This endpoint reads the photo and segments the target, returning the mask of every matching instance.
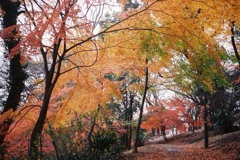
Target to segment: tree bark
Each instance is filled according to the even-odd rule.
[[[135,96],[130,90],[130,99],[129,114],[129,121],[130,123],[133,119],[133,108],[134,96]],[[129,135],[128,150],[132,149],[131,148],[132,136],[132,125],[130,125],[129,128]]]
[[[17,53],[13,53],[16,55],[10,59],[9,74],[9,84],[8,82],[9,87],[7,100],[3,106],[4,106],[2,113],[4,113],[11,109],[14,111],[16,110],[21,100],[21,93],[23,92],[24,88],[24,82],[27,76],[21,63],[21,59],[20,50],[18,50]],[[13,27],[11,31],[11,36],[3,38],[5,44],[6,50],[4,54],[4,55],[7,59],[11,53],[12,49],[16,47],[20,41],[20,37],[13,37],[19,34],[17,23],[18,12],[20,5],[20,1],[5,0],[1,0],[0,3],[1,8],[4,12],[2,26],[3,24],[3,29],[5,29],[9,27]],[[0,131],[1,132],[0,137],[0,145],[2,145],[7,134],[10,126],[12,123],[12,118],[11,118],[7,120],[0,126],[1,130]]]
[[[128,115],[129,117],[128,107],[129,103],[127,102],[129,101],[128,97],[129,95],[127,90],[125,93],[126,94],[124,102],[123,101],[125,111],[124,116],[124,120],[125,122],[129,122],[129,120]],[[125,147],[128,147],[128,131],[129,127],[127,126],[130,124],[126,124],[123,126],[125,131],[126,131],[123,135],[123,142]]]
[[[139,135],[140,129],[142,118],[142,117],[144,106],[145,101],[148,88],[148,67],[146,67],[145,70],[145,83],[143,96],[141,105],[140,110],[138,122],[136,130],[136,135],[134,144],[133,153],[138,153],[138,145]],[[146,59],[146,66],[148,63],[148,59]]]
[[[29,158],[32,159],[37,159],[38,157],[38,152],[39,138],[42,132],[43,128],[45,122],[48,109],[48,107],[50,99],[51,92],[50,90],[50,94],[46,94],[44,97],[43,103],[42,107],[40,111],[40,114],[36,123],[32,132],[31,136],[30,143]]]
[[[240,56],[238,52],[234,37],[234,31],[235,23],[233,20],[231,23],[231,40],[233,48],[235,55],[236,59],[237,58],[239,65],[239,70],[240,68]]]
[[[194,133],[195,129],[194,123],[194,119],[192,122],[192,133]]]
[[[39,116],[32,132],[30,141],[30,145],[29,154],[28,152],[29,159],[37,159],[38,157],[38,152],[39,138],[42,132],[43,128],[46,118],[48,110],[50,100],[52,92],[57,81],[60,75],[60,72],[62,59],[59,59],[58,64],[56,59],[58,50],[60,45],[60,40],[59,43],[55,45],[53,55],[53,61],[50,69],[48,70],[46,53],[43,50],[42,53],[43,57],[45,60],[44,59],[45,65],[45,70],[46,76],[44,94],[43,103],[40,112]],[[57,65],[57,70],[56,67],[56,63]]]
[[[97,118],[100,111],[101,106],[100,105],[99,103],[98,109],[95,111],[97,112],[92,115],[94,116],[90,118],[92,118],[91,123],[90,129],[87,137],[89,145],[89,155],[93,156],[92,155],[92,153],[95,151],[92,151],[92,142],[93,144],[91,137],[92,139],[92,136],[94,132],[94,128],[96,124]]]

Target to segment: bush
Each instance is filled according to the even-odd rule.
[[[117,141],[117,136],[115,132],[111,130],[107,129],[100,129],[92,135],[91,140],[89,143],[89,149],[91,153],[89,155],[91,159],[97,159],[95,160],[104,159],[117,159],[122,150],[122,146],[121,148]]]
[[[78,119],[68,127],[60,127],[55,129],[49,125],[49,130],[46,131],[51,138],[53,139],[55,152],[50,155],[44,157],[55,159],[63,160],[66,159],[75,160],[79,159],[84,160],[97,160],[118,159],[119,156],[123,148],[118,144],[118,138],[115,130],[110,129],[106,127],[107,128],[96,127],[97,131],[93,132],[90,138],[91,139],[87,138],[89,133],[89,127],[91,124],[86,119],[86,115]]]

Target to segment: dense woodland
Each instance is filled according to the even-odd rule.
[[[1,37],[0,84],[0,159],[97,159],[117,159],[124,151],[132,149],[133,152],[138,152],[138,147],[142,145],[145,140],[156,134],[176,135],[185,132],[193,132],[207,124],[208,131],[217,134],[233,132],[239,129],[240,121],[240,57],[239,53],[240,41],[240,0],[234,0],[124,0],[0,0]]]

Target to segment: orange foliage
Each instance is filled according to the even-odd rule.
[[[169,126],[173,124],[177,125],[178,124],[177,121],[180,121],[179,116],[179,112],[176,110],[168,110],[164,109],[161,107],[151,107],[151,111],[148,116],[147,121],[144,123],[143,123],[142,127],[145,128],[144,126],[147,125],[150,127],[155,128],[159,128],[161,126]]]

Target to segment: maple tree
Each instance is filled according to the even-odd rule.
[[[130,71],[141,77],[146,76],[146,77],[141,80],[142,82],[143,80],[144,84],[137,85],[132,85],[131,88],[138,87],[135,89],[138,89],[142,97],[140,105],[141,104],[139,117],[137,126],[135,142],[135,152],[137,152],[138,140],[139,133],[142,117],[143,110],[148,87],[148,77],[149,72],[148,74],[149,67],[151,71],[154,67],[150,67],[158,62],[159,62],[155,56],[155,55],[159,54],[161,58],[160,59],[164,57],[161,57],[161,50],[158,44],[158,36],[155,35],[157,34],[153,34],[150,32],[139,32],[137,33],[141,40],[140,42],[136,37],[137,37],[135,33],[134,37],[135,40],[133,40],[132,41],[132,43],[136,44],[134,48],[127,48],[130,52],[136,53],[137,56],[135,57],[130,56],[131,59],[136,59],[134,62],[134,67],[130,66]],[[117,39],[119,45],[113,48],[121,48],[121,53],[123,54],[127,54],[127,53],[123,52],[123,51],[130,42],[122,39],[119,44],[119,39]],[[129,37],[125,36],[127,38],[125,39],[130,39],[132,35],[129,35]],[[124,34],[124,32],[120,33],[118,34]],[[146,69],[141,69],[144,67]],[[126,56],[130,55],[128,54],[128,55],[124,55]],[[113,40],[110,41],[113,42]],[[128,44],[125,43],[127,42]],[[159,53],[157,52],[160,51]]]
[[[160,130],[161,125],[162,126],[166,126],[170,131],[170,128],[173,132],[175,129],[177,133],[178,129],[180,131],[184,131],[186,126],[185,125],[187,117],[186,116],[187,107],[192,107],[193,104],[187,101],[185,103],[182,99],[175,97],[174,97],[170,99],[153,99],[149,107],[148,106],[148,111],[145,115],[147,119],[143,122],[142,127],[149,131],[153,128]]]
[[[96,14],[93,13],[90,18],[88,16],[91,12],[92,7],[96,6],[95,2],[87,1],[81,4],[73,0],[71,1],[58,1],[49,3],[41,1],[38,2],[34,1],[22,1],[26,11],[25,23],[22,29],[22,33],[27,36],[22,39],[22,40],[19,46],[24,45],[32,46],[29,48],[22,48],[23,52],[27,53],[40,52],[44,67],[45,72],[44,93],[42,106],[35,126],[31,134],[29,156],[33,158],[38,156],[38,147],[39,137],[43,128],[47,114],[52,93],[57,82],[60,76],[61,75],[75,69],[92,66],[94,64],[99,60],[98,56],[101,48],[94,38],[104,33],[116,31],[109,29],[113,28],[114,24],[111,26],[96,34],[93,34],[94,29],[97,28],[95,24],[99,23],[103,8],[98,9]],[[82,61],[76,63],[70,59],[75,57],[75,55],[90,51],[96,58],[88,64],[86,64]],[[73,66],[69,68],[64,68],[64,62],[67,61]],[[80,5],[86,7],[86,11],[81,9]],[[100,2],[99,7],[108,2]],[[128,17],[118,22],[125,21]],[[30,55],[25,54],[27,59]],[[94,25],[91,21],[95,21]],[[47,42],[43,40],[47,38]]]

